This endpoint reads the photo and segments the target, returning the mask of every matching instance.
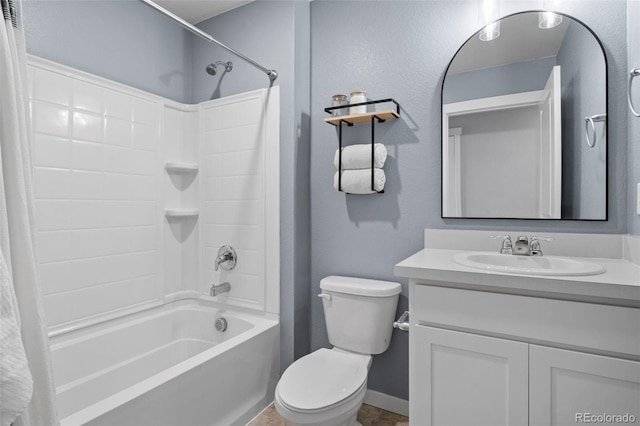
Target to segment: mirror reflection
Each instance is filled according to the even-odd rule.
[[[482,31],[470,38],[459,50],[451,61],[444,79],[442,97],[442,217],[600,220],[607,220],[607,105],[606,62],[603,50],[595,35],[581,23],[565,15],[542,12],[524,12],[499,20],[497,37],[485,41],[480,38]]]

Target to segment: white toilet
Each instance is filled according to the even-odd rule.
[[[329,341],[335,347],[331,349],[323,348],[301,358],[288,367],[281,377],[275,392],[275,407],[281,416],[297,425],[350,426],[357,425],[357,413],[362,404],[366,391],[368,370],[371,365],[372,355],[384,352],[389,346],[397,303],[401,287],[400,283],[339,276],[329,276],[320,281],[320,285],[324,311]]]

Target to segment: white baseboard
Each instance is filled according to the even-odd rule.
[[[405,400],[375,391],[368,389],[365,394],[364,403],[389,411],[406,416],[409,416],[409,402]]]

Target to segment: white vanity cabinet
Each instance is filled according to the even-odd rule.
[[[534,345],[529,346],[529,375],[530,425],[552,425],[590,423],[618,424],[625,423],[621,421],[597,422],[586,422],[586,416],[596,415],[621,415],[634,416],[635,423],[640,422],[640,362]]]
[[[524,343],[418,325],[411,329],[410,380],[410,420],[412,425],[466,425],[491,426],[526,425],[528,421],[528,345]]]
[[[640,424],[640,308],[600,303],[596,300],[567,300],[566,296],[512,294],[489,287],[463,288],[448,283],[410,280],[410,421],[413,426],[493,425],[574,425],[582,423],[595,423],[595,416],[632,416]],[[617,424],[604,418],[599,424]]]

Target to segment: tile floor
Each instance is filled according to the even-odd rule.
[[[365,404],[364,403],[358,414],[358,421],[364,426],[408,426],[409,422],[408,417],[387,411],[380,408]],[[250,422],[247,426],[291,426],[292,424],[281,417],[277,412],[273,403],[258,416]]]

